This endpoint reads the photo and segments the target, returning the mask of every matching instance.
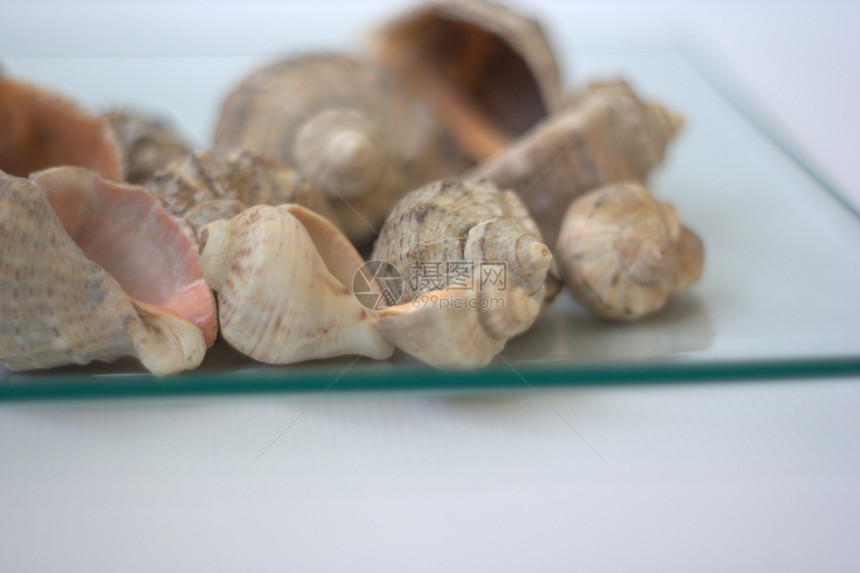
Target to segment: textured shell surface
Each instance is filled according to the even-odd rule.
[[[435,182],[407,195],[391,213],[378,238],[371,259],[388,263],[403,278],[402,302],[380,311],[380,330],[399,348],[427,363],[436,366],[470,367],[484,365],[503,348],[506,340],[530,327],[541,308],[545,292],[545,281],[552,258],[549,250],[540,240],[540,234],[521,202],[513,192],[500,192],[492,183],[452,181]]]
[[[451,175],[461,170],[463,166],[429,110],[414,100],[395,78],[362,61],[339,55],[312,55],[279,61],[255,72],[239,84],[226,98],[216,127],[214,149],[220,152],[251,149],[297,170],[327,196],[347,236],[357,244],[369,244],[395,202],[407,192],[428,181]]]
[[[112,132],[104,119],[84,109],[66,97],[35,85],[0,75],[0,169],[11,175],[25,177],[36,171],[59,165],[74,165],[88,167],[114,179],[122,179],[123,173],[120,149]]]
[[[325,218],[301,206],[291,205],[250,207],[232,219],[215,221],[204,227],[201,233],[201,258],[206,279],[217,292],[221,336],[239,351],[256,360],[269,363],[284,364],[350,354],[358,354],[380,359],[389,357],[395,348],[376,330],[376,314],[360,304],[348,286],[364,262],[345,236]]]
[[[182,158],[191,153],[191,147],[168,120],[138,111],[126,109],[115,109],[102,114],[110,127],[121,150],[125,181],[135,184],[142,184],[148,181],[158,172],[168,166],[171,162]]]
[[[611,319],[630,320],[650,314],[662,308],[671,294],[696,282],[702,274],[704,262],[704,250],[701,240],[691,231],[681,226],[677,212],[671,205],[657,201],[644,186],[632,182],[599,188],[577,199],[570,207],[564,218],[556,253],[565,283],[577,299],[598,316]]]
[[[482,0],[427,2],[387,23],[377,32],[371,52],[374,60],[399,77],[434,108],[470,159],[479,160],[492,155],[559,107],[562,99],[560,73],[552,47],[537,21],[507,6]]]
[[[183,217],[190,223],[196,234],[208,223],[220,219],[229,219],[249,207],[257,205],[279,205],[289,203],[299,204],[319,213],[337,224],[337,217],[330,207],[324,195],[296,170],[249,150],[223,154],[198,151],[170,164],[168,168],[161,171],[146,184],[145,188],[160,198],[170,214]]]
[[[540,123],[504,151],[490,158],[465,174],[467,178],[486,178],[502,188],[515,189],[538,224],[548,245],[554,248],[563,214],[572,201],[585,192],[603,185],[628,181],[645,183],[651,170],[662,162],[668,145],[683,123],[682,117],[654,103],[642,101],[625,81],[593,83],[573,96],[563,109]]]
[[[197,277],[193,276],[196,253],[185,233],[160,208],[156,201],[140,190],[114,183],[84,168],[62,167],[37,173],[29,180],[0,173],[0,346],[0,362],[14,370],[48,368],[68,364],[85,364],[94,360],[111,361],[125,355],[135,356],[152,372],[161,376],[198,366],[216,334],[214,299],[204,280],[197,260]],[[140,225],[142,234],[131,228]]]
[[[429,184],[410,193],[399,202],[386,221],[374,246],[371,259],[388,262],[404,276],[403,300],[410,300],[431,290],[439,290],[433,281],[422,281],[419,272],[440,269],[443,273],[447,266],[465,262],[476,264],[484,262],[505,264],[516,284],[530,292],[537,290],[543,282],[543,271],[534,272],[519,255],[528,252],[532,245],[541,245],[540,233],[520,200],[510,191],[501,192],[493,185],[485,181],[470,181],[444,180]]]

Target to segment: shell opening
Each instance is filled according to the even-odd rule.
[[[418,17],[404,20],[384,30],[376,50],[377,61],[384,67],[391,69],[433,106],[452,132],[460,145],[473,159],[481,160],[503,149],[509,141],[524,133],[548,113],[548,106],[533,72],[520,54],[498,34],[469,22],[457,21],[433,10]]]

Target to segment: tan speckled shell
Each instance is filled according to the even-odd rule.
[[[566,213],[557,246],[556,256],[566,285],[578,300],[598,316],[609,319],[632,320],[652,313],[662,308],[670,295],[696,282],[703,272],[704,252],[701,240],[691,231],[680,225],[677,212],[671,205],[657,201],[641,184],[627,183],[600,188],[577,199]]]
[[[184,217],[197,234],[208,223],[218,219],[229,219],[249,207],[257,205],[270,205],[275,206],[287,203],[296,203],[315,211],[337,224],[337,219],[323,194],[309,183],[307,179],[293,169],[251,151],[245,150],[225,155],[198,151],[179,161],[175,162],[152,178],[145,188],[159,197],[171,214]]]
[[[194,244],[150,195],[132,187],[117,184],[83,168],[61,167],[34,174],[31,181],[0,173],[0,362],[14,370],[48,368],[72,363],[85,364],[94,360],[111,361],[125,355],[136,356],[146,368],[159,376],[198,366],[216,330],[214,297],[203,279]]]
[[[530,327],[539,312],[544,297],[546,274],[552,259],[549,250],[540,240],[540,234],[522,204],[513,192],[500,192],[489,182],[439,181],[412,192],[399,203],[387,220],[374,247],[371,259],[386,262],[396,268],[403,280],[402,303],[380,311],[380,330],[399,348],[434,366],[478,366],[486,364],[503,348],[506,341]]]
[[[414,89],[416,96],[430,103],[456,138],[464,152],[473,160],[480,160],[495,153],[560,107],[562,97],[560,72],[551,46],[539,23],[510,7],[482,0],[457,0],[425,3],[383,26],[376,35],[372,50],[374,61],[392,72]]]
[[[536,221],[547,244],[554,248],[563,213],[576,197],[598,186],[625,181],[646,182],[649,172],[663,160],[667,146],[683,123],[683,119],[656,104],[641,101],[625,81],[594,83],[572,99],[565,108],[542,122],[503,152],[478,165],[463,177],[486,178],[502,188],[515,189]]]
[[[172,162],[191,154],[191,146],[187,143],[167,120],[128,109],[115,109],[101,115],[108,123],[121,150],[125,180],[134,184],[143,184],[150,180],[156,173],[168,166]]]
[[[277,207],[265,206],[251,207],[232,219],[215,221],[204,227],[201,233],[201,259],[207,282],[217,291],[221,336],[240,352],[262,362],[282,364],[349,354],[358,354],[380,359],[389,357],[395,348],[376,330],[376,313],[363,307],[352,293],[350,286],[363,261],[344,235],[326,219],[300,206],[291,204]]]
[[[43,88],[0,75],[0,170],[12,175],[24,177],[36,171],[60,165],[74,165],[87,167],[119,181],[123,176],[120,150],[112,132],[104,119],[82,108],[67,98]]]
[[[396,79],[360,61],[336,54],[292,58],[267,66],[248,77],[227,97],[220,114],[215,135],[214,150],[221,152],[243,149],[251,149],[296,169],[327,196],[348,238],[360,246],[369,243],[397,200],[410,190],[428,181],[454,174],[462,169],[431,113],[409,96]]]

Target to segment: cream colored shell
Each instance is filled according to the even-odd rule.
[[[671,205],[657,201],[641,184],[627,183],[599,188],[577,199],[566,213],[557,246],[556,256],[566,285],[578,300],[598,316],[609,319],[632,320],[655,312],[664,306],[670,295],[696,282],[702,274],[704,262],[704,249],[701,240],[691,231],[680,225],[677,212]]]
[[[276,364],[284,364],[355,353],[383,360],[391,355],[394,348],[377,330],[375,313],[361,305],[351,291],[352,280],[363,264],[362,259],[343,234],[326,219],[300,206],[291,204],[276,207],[262,206],[251,207],[232,219],[215,221],[204,227],[201,233],[201,259],[206,280],[217,292],[221,336],[239,351],[259,361]]]
[[[548,248],[540,240],[540,234],[514,193],[498,191],[492,184],[485,182],[439,181],[408,194],[391,213],[375,245],[371,260],[388,262],[404,280],[401,303],[380,311],[380,330],[399,348],[431,365],[465,367],[485,365],[503,348],[506,341],[531,326],[541,307],[545,292],[545,280],[552,258]]]
[[[547,244],[554,248],[563,214],[572,201],[582,194],[601,185],[629,181],[645,183],[651,170],[662,162],[667,146],[684,122],[682,118],[655,103],[642,101],[625,81],[593,83],[572,98],[565,107],[536,126],[504,151],[490,158],[465,174],[465,178],[486,178],[502,188],[515,190],[535,219]]]
[[[194,244],[152,197],[135,188],[114,183],[83,168],[64,167],[33,174],[33,182],[0,173],[0,362],[14,370],[48,368],[68,364],[85,364],[94,360],[111,361],[126,355],[136,356],[146,368],[159,376],[197,367],[215,336],[215,306],[211,291],[203,280]]]
[[[397,200],[407,192],[428,181],[453,174],[462,168],[431,112],[413,99],[395,78],[359,60],[337,55],[317,55],[291,58],[262,68],[241,82],[226,98],[216,128],[214,149],[219,152],[250,149],[296,169],[327,196],[348,238],[357,244],[368,244]]]

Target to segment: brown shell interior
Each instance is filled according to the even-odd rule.
[[[122,166],[119,148],[105,120],[83,110],[64,97],[16,80],[0,78],[0,170],[16,176],[25,177],[32,173],[46,168],[63,165],[74,165],[90,168],[114,179],[123,179]]]
[[[476,160],[487,157],[505,147],[511,140],[524,133],[548,112],[539,85],[527,62],[499,35],[468,22],[452,20],[432,11],[388,28],[381,36],[376,58],[382,66],[392,70],[435,108],[466,153]]]

